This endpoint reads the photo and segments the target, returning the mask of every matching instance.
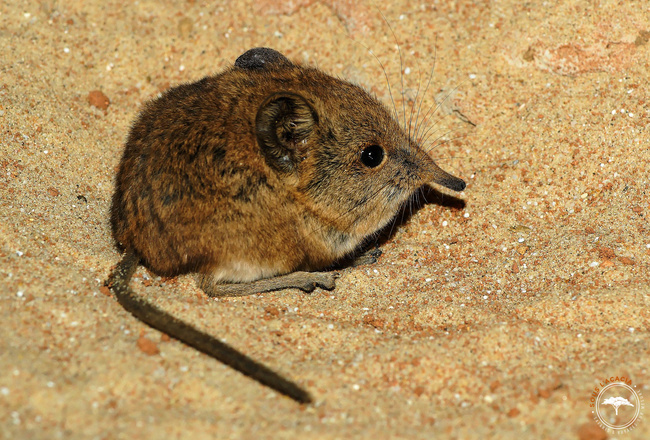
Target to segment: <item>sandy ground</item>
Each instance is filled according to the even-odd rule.
[[[352,1],[151,2],[1,2],[0,20],[0,437],[9,439],[254,438],[333,438],[605,439],[593,418],[590,395],[607,378],[625,375],[649,399],[650,186],[649,117],[650,5],[646,2],[593,1],[529,2],[506,0],[493,2],[445,1],[356,6]],[[384,67],[399,108],[401,92],[430,109],[436,96],[454,114],[436,113],[434,158],[445,168],[467,180],[468,188],[455,199],[433,194],[431,201],[402,223],[383,247],[384,255],[376,265],[343,270],[335,292],[316,291],[309,296],[292,290],[241,299],[207,300],[191,278],[160,279],[140,269],[133,284],[137,292],[303,384],[317,396],[318,404],[304,408],[135,320],[100,286],[119,257],[109,233],[108,210],[114,175],[127,131],[141,104],[169,86],[200,78],[232,64],[238,55],[253,46],[272,46],[289,57],[361,83],[389,103],[388,87],[380,64],[364,47],[371,48]],[[650,439],[650,408],[644,407],[645,415],[630,432],[608,438]],[[423,94],[425,81],[435,60],[433,85]],[[396,41],[401,45],[404,73],[402,86]],[[88,102],[93,90],[103,99]]]

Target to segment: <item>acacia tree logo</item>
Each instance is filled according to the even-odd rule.
[[[618,415],[618,411],[619,407],[623,405],[628,406],[634,407],[634,405],[625,398],[620,396],[618,397],[611,397],[604,400],[601,404],[604,405],[612,405],[615,409],[616,415]]]
[[[619,433],[628,432],[636,426],[642,415],[642,411],[644,407],[643,397],[640,391],[631,386],[631,380],[628,385],[626,382],[606,381],[607,384],[601,389],[596,388],[592,399],[594,411],[594,418],[599,425],[609,433]],[[615,414],[611,413],[611,408],[615,410]]]

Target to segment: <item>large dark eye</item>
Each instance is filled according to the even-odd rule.
[[[384,156],[384,150],[378,145],[371,145],[363,149],[361,153],[361,160],[364,165],[370,168],[374,168],[381,164]]]

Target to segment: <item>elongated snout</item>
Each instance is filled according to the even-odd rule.
[[[449,189],[456,191],[463,191],[466,187],[466,183],[461,179],[452,175],[445,171],[440,168],[437,164],[433,163],[432,167],[432,171],[433,177],[432,182],[443,186]]]
[[[439,167],[425,151],[415,146],[415,151],[406,151],[402,150],[402,156],[401,158],[404,168],[416,170],[422,184],[427,183],[431,184],[434,183],[455,191],[463,191],[466,187],[466,183],[461,179],[450,174]]]

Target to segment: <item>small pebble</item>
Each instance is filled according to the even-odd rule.
[[[98,90],[94,90],[89,93],[87,99],[89,104],[101,110],[107,110],[110,104],[109,98],[102,92]]]
[[[144,353],[150,356],[156,355],[160,353],[160,351],[156,343],[145,336],[141,335],[137,341],[137,345],[140,350]]]

